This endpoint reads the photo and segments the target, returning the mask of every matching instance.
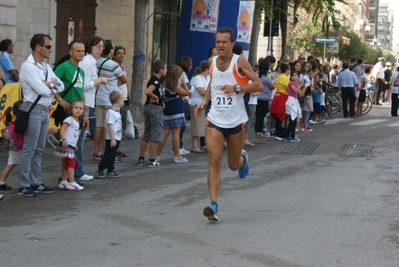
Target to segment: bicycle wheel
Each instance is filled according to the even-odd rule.
[[[366,96],[365,103],[363,105],[363,114],[367,114],[372,108],[372,102],[369,96]]]
[[[330,113],[333,114],[334,114],[340,111],[342,107],[342,101],[341,97],[337,94],[333,93],[330,93],[329,98],[329,105]]]

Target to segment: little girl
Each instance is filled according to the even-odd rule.
[[[289,120],[288,126],[285,133],[285,140],[292,142],[299,142],[300,140],[295,136],[295,132],[296,124],[297,119],[301,118],[301,109],[298,100],[298,93],[300,93],[301,86],[299,85],[300,84],[303,84],[303,80],[300,80],[298,85],[298,74],[294,71],[291,75],[290,80],[287,87],[288,97],[286,104],[286,113],[290,116],[286,119]]]
[[[309,124],[309,120],[311,112],[313,112],[313,97],[312,99],[313,92],[313,88],[310,84],[309,86],[307,86],[304,94],[305,98],[304,109],[304,121],[303,119],[304,127],[304,131],[313,131],[313,129],[310,129]]]
[[[3,141],[4,145],[9,152],[8,160],[7,165],[4,169],[1,175],[0,182],[0,190],[10,190],[13,188],[5,183],[10,173],[14,168],[15,166],[19,164],[20,155],[20,151],[23,145],[23,135],[14,132],[14,122],[19,109],[19,107],[22,102],[21,100],[14,103],[13,107],[8,107],[5,111],[4,115],[5,119],[5,126],[7,127],[2,130],[3,137]]]
[[[80,122],[84,113],[85,105],[82,100],[76,100],[71,103],[71,110],[72,116],[67,117],[63,122],[62,126],[60,130],[60,135],[61,139],[57,148],[54,154],[55,157],[61,158],[62,168],[61,177],[61,181],[58,186],[59,189],[74,190],[79,191],[85,188],[77,184],[74,180],[74,171],[76,163],[75,152],[77,148],[76,146],[80,133]],[[69,177],[69,182],[67,180]]]
[[[4,111],[5,125],[6,127],[1,131],[3,138],[3,144],[8,151],[9,149],[9,155],[7,165],[4,169],[1,175],[0,180],[0,190],[10,190],[13,188],[5,183],[9,175],[15,166],[19,164],[20,152],[23,146],[23,135],[14,132],[14,125],[15,121],[19,108],[23,101],[21,100],[14,103],[13,108],[9,107]],[[58,127],[52,127],[48,129],[48,133],[54,133],[58,132]]]

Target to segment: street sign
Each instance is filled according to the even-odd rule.
[[[334,43],[336,42],[336,38],[334,37],[317,37],[314,39],[316,43]]]
[[[337,42],[335,43],[329,44],[329,48],[328,53],[337,54],[338,54],[339,50],[339,43]]]

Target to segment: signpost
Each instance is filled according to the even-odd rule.
[[[322,43],[324,44],[323,55],[323,63],[325,59],[326,43],[332,44],[336,43],[336,38],[334,37],[317,37],[314,39],[315,43]]]

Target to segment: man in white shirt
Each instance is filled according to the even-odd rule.
[[[375,90],[375,95],[374,97],[375,101],[375,105],[381,105],[383,104],[379,103],[379,99],[382,91],[383,91],[385,81],[384,76],[384,63],[385,59],[384,57],[380,57],[379,59],[378,57],[378,62],[374,65],[372,75],[373,76],[375,81],[376,81]]]
[[[36,193],[53,193],[54,190],[44,185],[41,180],[41,166],[42,156],[45,146],[48,129],[49,119],[49,109],[55,92],[60,92],[64,90],[64,85],[55,75],[50,65],[43,60],[48,59],[52,51],[51,36],[44,34],[35,34],[30,41],[30,46],[33,52],[21,66],[20,77],[21,84],[23,89],[24,101],[20,106],[20,110],[28,111],[39,96],[41,97],[30,113],[29,121],[26,132],[24,136],[24,143],[20,155],[19,194],[23,196],[36,196]]]

